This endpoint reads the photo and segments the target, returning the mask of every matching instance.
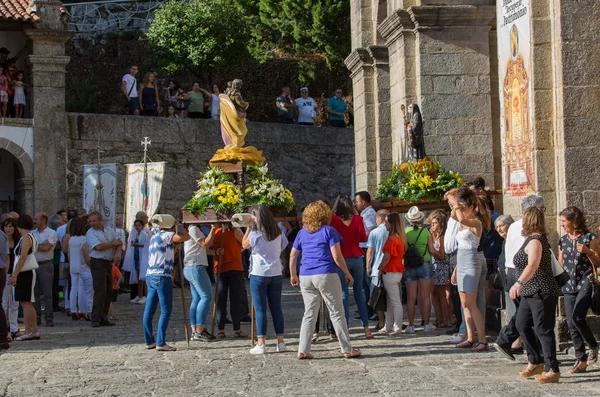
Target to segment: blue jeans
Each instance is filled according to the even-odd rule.
[[[185,279],[190,283],[190,288],[192,296],[192,300],[189,313],[190,323],[192,327],[206,325],[205,321],[211,305],[213,301],[212,291],[212,287],[206,266],[186,266],[183,271]]]
[[[267,303],[270,310],[274,325],[276,335],[281,336],[284,332],[284,320],[281,305],[282,283],[282,276],[267,277],[261,276],[251,275],[250,280],[250,288],[253,301],[256,312],[256,321],[257,337],[262,338],[266,337],[267,325]]]
[[[344,258],[349,271],[354,280],[353,293],[354,297],[359,313],[363,327],[368,327],[368,312],[363,291],[363,286],[362,284],[365,270],[362,257],[358,258]],[[342,286],[342,297],[345,314],[348,326],[349,327],[350,312],[349,309],[349,286],[341,270],[338,267],[338,272]]]
[[[148,292],[143,320],[144,332],[144,337],[146,345],[150,345],[155,342],[152,325],[153,317],[159,302],[161,307],[161,314],[158,323],[158,329],[156,341],[157,346],[166,346],[165,337],[172,310],[173,290],[173,286],[171,277],[165,276],[147,275],[146,282]]]

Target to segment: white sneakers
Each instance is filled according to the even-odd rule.
[[[415,331],[414,326],[410,325],[409,326],[408,325],[404,331],[405,334],[415,334]]]
[[[130,299],[130,303],[138,303],[141,298],[139,296],[135,296],[137,297],[131,300]]]
[[[250,349],[250,353],[256,355],[264,354],[267,352],[267,348],[266,345],[257,345]]]
[[[430,323],[426,325],[425,324],[424,331],[422,332],[426,333],[434,331],[437,327],[434,324]]]
[[[140,299],[139,300],[137,303],[138,304],[145,304],[146,302],[146,298],[145,296]]]
[[[459,343],[465,340],[467,336],[468,335],[456,333],[453,337],[449,342],[455,344]]]
[[[267,350],[267,346],[265,345],[257,345],[250,349],[250,353],[256,355],[266,354]],[[278,353],[284,352],[286,348],[286,347],[285,343],[277,343],[276,349]]]

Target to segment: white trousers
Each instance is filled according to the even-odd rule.
[[[385,290],[386,290],[387,308],[385,319],[385,326],[387,331],[399,332],[402,330],[403,312],[403,308],[401,298],[401,282],[403,273],[397,272],[385,273],[382,278]]]
[[[71,273],[70,308],[72,313],[91,313],[94,293],[93,286],[93,282],[91,272],[84,272],[82,273]]]
[[[10,332],[18,332],[18,314],[19,302],[15,301],[13,292],[15,288],[9,283],[10,277],[7,277],[7,284],[4,290],[2,300],[2,307],[4,311],[8,311],[8,319],[10,326]]]

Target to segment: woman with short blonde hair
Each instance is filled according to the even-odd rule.
[[[360,350],[351,348],[342,299],[342,286],[337,271],[338,267],[342,271],[347,282],[351,286],[354,282],[342,255],[340,245],[342,238],[329,224],[332,216],[332,211],[324,201],[317,201],[308,205],[303,214],[303,229],[299,232],[293,245],[290,262],[291,285],[296,286],[300,285],[305,307],[305,311],[301,325],[298,359],[309,359],[313,357],[311,353],[311,339],[321,302],[321,297],[325,301],[344,357],[348,358],[360,356]],[[296,266],[300,252],[302,256],[302,263],[300,267],[300,277],[297,276]]]

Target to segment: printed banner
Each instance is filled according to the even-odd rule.
[[[129,231],[134,221],[137,212],[143,211],[150,217],[156,212],[160,199],[165,167],[165,162],[160,162],[156,163],[147,163],[147,178],[145,178],[144,167],[144,163],[134,164],[127,164],[127,181],[125,195],[125,228]]]
[[[536,192],[536,177],[534,156],[533,111],[533,99],[531,85],[532,68],[531,57],[531,43],[530,0],[497,0],[497,19],[501,121],[503,177],[503,187],[505,196],[523,196]]]
[[[103,221],[104,225],[115,228],[116,208],[117,176],[117,165],[113,163],[111,164],[101,164],[99,171],[98,165],[84,165],[83,170],[83,207],[87,212],[98,211],[103,215]]]

